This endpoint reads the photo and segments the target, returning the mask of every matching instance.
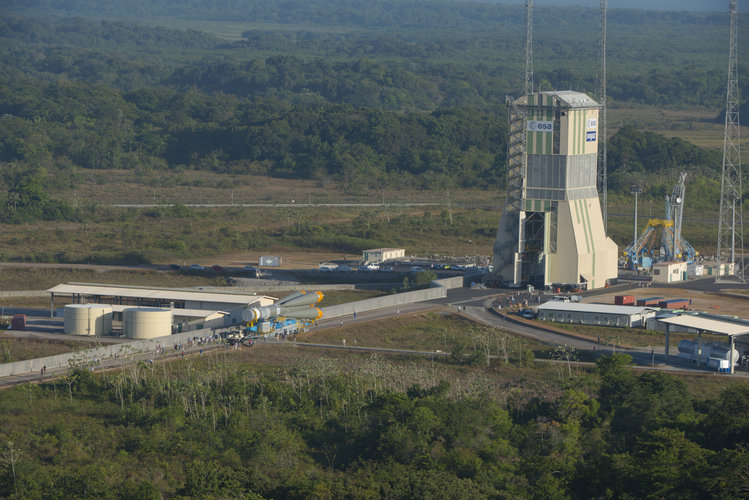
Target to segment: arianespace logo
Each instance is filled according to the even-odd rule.
[[[586,142],[595,142],[596,140],[596,131],[587,131],[586,134]]]

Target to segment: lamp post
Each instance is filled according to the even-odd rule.
[[[678,250],[678,239],[680,235],[678,230],[680,226],[677,222],[677,218],[679,211],[679,207],[682,202],[682,197],[677,197],[672,201],[673,208],[673,212],[672,219],[674,224],[673,227],[673,242],[672,259],[674,262],[677,260]]]
[[[634,209],[634,235],[633,242],[636,243],[638,237],[637,230],[637,217],[638,199],[638,195],[642,193],[642,187],[634,183],[631,187],[631,194],[633,194],[635,198]]]

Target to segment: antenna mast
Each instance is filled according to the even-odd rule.
[[[525,4],[526,8],[526,35],[525,58],[525,95],[530,95],[533,91],[533,80],[534,76],[533,65],[532,42],[533,7],[533,0],[526,0]]]
[[[741,200],[742,192],[740,146],[739,111],[737,63],[737,40],[738,0],[730,0],[730,33],[728,74],[723,159],[721,183],[721,196],[717,250],[717,257],[719,261],[735,265],[734,273],[735,277],[743,281],[745,277],[743,261],[743,224]],[[731,274],[728,269],[725,274]]]
[[[598,101],[602,105],[599,117],[599,134],[598,141],[599,147],[597,169],[598,192],[601,197],[601,202],[602,214],[604,225],[604,232],[607,233],[607,118],[606,62],[607,15],[607,0],[601,0],[600,15],[600,27],[598,60],[597,83],[597,93]]]

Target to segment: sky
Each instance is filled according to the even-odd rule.
[[[729,12],[729,0],[608,0],[608,9],[635,9],[672,11]],[[552,5],[561,6],[572,5],[588,7],[600,7],[600,0],[534,0],[534,5]],[[482,0],[488,2],[510,4],[524,4],[526,0]],[[739,11],[743,13],[748,12],[749,0],[739,0]]]

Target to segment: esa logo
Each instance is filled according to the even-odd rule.
[[[527,121],[527,132],[553,132],[554,127],[552,121]]]

